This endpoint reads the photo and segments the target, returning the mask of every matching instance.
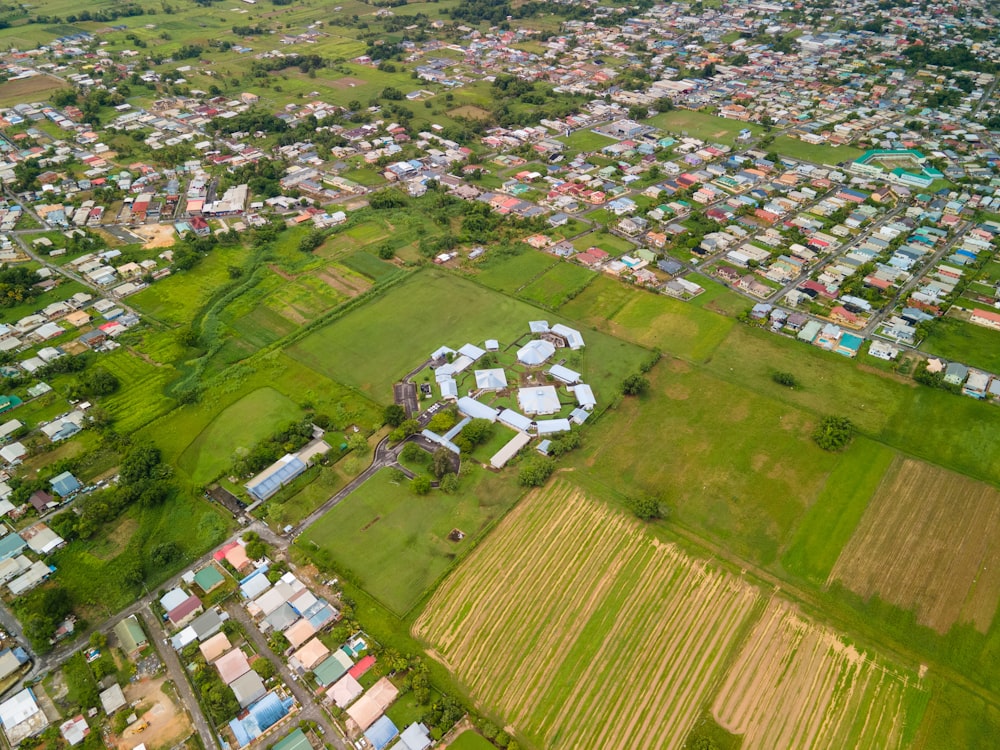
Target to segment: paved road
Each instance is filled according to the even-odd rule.
[[[281,656],[274,654],[267,641],[245,609],[236,602],[230,601],[225,607],[231,618],[242,625],[248,637],[259,653],[268,658],[277,666],[278,672],[302,708],[298,719],[314,721],[322,728],[325,740],[339,750],[345,750],[348,746],[341,737],[339,730],[334,728],[323,710],[312,695],[290,670]]]
[[[145,628],[177,689],[182,704],[188,708],[193,724],[201,739],[203,746],[207,750],[215,748],[220,744],[215,733],[207,721],[195,696],[185,670],[173,648],[164,643],[167,635],[160,620],[146,602],[138,614],[145,622]]]

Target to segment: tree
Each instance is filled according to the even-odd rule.
[[[798,386],[798,382],[794,375],[786,372],[776,372],[772,374],[772,380],[778,384],[790,388],[794,388]]]
[[[659,499],[651,495],[644,493],[626,497],[626,504],[636,517],[645,521],[651,521],[662,517],[662,511]]]
[[[349,451],[360,453],[364,453],[368,451],[369,445],[367,439],[361,432],[351,435],[347,442]]]
[[[245,546],[245,552],[250,560],[262,560],[266,555],[266,547],[263,542],[258,539],[247,543]]]
[[[264,680],[270,679],[272,677],[276,674],[276,669],[270,659],[262,657],[255,660],[251,666],[254,671]]]
[[[386,405],[383,415],[383,423],[391,427],[399,427],[406,418],[405,410],[401,405],[395,404]]]
[[[404,99],[404,94],[397,88],[389,86],[383,89],[381,93],[381,98],[396,101]]]
[[[536,487],[544,484],[554,470],[554,464],[550,459],[539,456],[532,456],[522,464],[518,476],[518,481],[521,486],[530,487]]]
[[[182,552],[179,546],[173,542],[162,542],[153,547],[150,553],[150,562],[158,569],[167,568],[171,563],[180,558]]]
[[[391,245],[387,243],[383,243],[377,250],[378,257],[383,260],[391,260],[395,255],[395,251]]]
[[[622,383],[622,393],[627,396],[640,396],[646,393],[649,387],[649,380],[640,374],[636,373],[626,377]]]
[[[421,496],[426,495],[429,493],[432,487],[430,478],[425,475],[417,475],[411,482],[411,490],[416,494]]]
[[[436,449],[432,457],[431,470],[435,477],[440,479],[446,475],[454,472],[453,460],[451,451],[442,446]]]
[[[455,415],[446,409],[435,414],[428,423],[428,429],[433,432],[440,433],[446,432],[455,425]]]
[[[825,450],[833,452],[843,450],[851,441],[856,431],[852,422],[846,417],[827,416],[822,418],[812,436],[817,445]]]
[[[400,454],[401,459],[409,463],[425,463],[427,459],[428,454],[415,443],[409,441],[403,448]]]
[[[478,418],[472,420],[463,428],[461,433],[473,446],[482,444],[488,441],[493,432],[493,424],[487,419]]]
[[[439,483],[439,489],[440,489],[447,494],[452,494],[458,490],[460,483],[459,475],[454,473],[449,473],[442,477]]]

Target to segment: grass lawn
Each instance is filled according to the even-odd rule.
[[[596,151],[618,142],[614,139],[591,130],[579,130],[567,136],[559,137],[558,140],[564,143],[572,150],[585,152]]]
[[[552,323],[563,322],[574,323],[519,301],[496,294],[466,279],[435,270],[428,269],[413,276],[373,301],[311,334],[288,349],[288,354],[320,373],[358,389],[380,403],[388,403],[392,395],[392,384],[442,345],[456,347],[468,342],[481,342],[487,338],[498,338],[503,348],[526,334],[528,322],[544,316]],[[643,350],[597,332],[583,332],[587,347],[571,355],[570,366],[580,371],[593,386],[599,402],[607,403],[625,376],[633,372],[647,355]]]
[[[561,261],[549,254],[527,248],[514,257],[491,259],[488,252],[483,261],[476,267],[480,269],[476,276],[477,281],[495,290],[506,293],[515,293]]]
[[[169,411],[175,403],[165,395],[167,386],[180,374],[172,366],[158,365],[130,348],[121,347],[113,352],[101,355],[99,365],[117,377],[121,384],[118,392],[102,399],[101,404],[114,417],[116,429],[126,434],[139,428]]]
[[[924,350],[941,356],[949,360],[954,360],[995,373],[1000,373],[1000,333],[950,316],[946,316],[937,320],[931,327],[931,332],[921,346]]]
[[[541,276],[523,288],[519,296],[537,303],[545,307],[557,309],[567,301],[578,294],[597,277],[594,272],[576,264],[565,262],[561,262],[552,267]]]
[[[251,392],[220,412],[205,429],[195,437],[179,458],[178,466],[188,474],[193,483],[201,485],[213,480],[231,466],[234,455],[240,451],[252,449],[256,443],[266,438],[283,426],[300,418],[302,411],[291,399],[271,387],[264,387]]]
[[[482,736],[470,730],[464,732],[448,745],[450,750],[492,750],[494,746]]]
[[[394,484],[390,471],[381,471],[302,534],[296,544],[318,561],[354,579],[385,606],[401,616],[410,610],[451,566],[473,546],[474,542],[521,494],[511,473],[499,477],[474,466],[465,468],[460,490],[452,496],[434,490],[421,498],[411,491],[407,480]],[[461,542],[452,542],[446,537],[456,527],[467,535]]]
[[[345,258],[341,263],[346,267],[369,278],[376,283],[399,272],[399,268],[365,251],[360,251]]]
[[[342,465],[348,463],[345,461],[329,467],[321,467],[315,479],[290,497],[285,498],[285,493],[281,492],[262,506],[263,519],[269,523],[273,528],[280,529],[289,524],[296,524],[308,515],[342,488],[354,475],[347,476]],[[338,446],[333,445],[334,452],[338,451]]]
[[[717,142],[729,145],[735,144],[736,138],[743,129],[750,129],[755,136],[763,133],[763,128],[756,124],[727,119],[699,111],[678,109],[656,115],[646,122],[668,132],[696,137],[709,142]]]
[[[854,160],[863,154],[862,150],[849,146],[837,146],[830,144],[810,144],[798,139],[787,136],[778,136],[769,148],[781,155],[794,159],[802,159],[807,161],[834,165],[841,162]]]
[[[573,241],[573,246],[579,251],[583,251],[591,247],[597,247],[615,256],[634,251],[636,246],[627,240],[618,236],[609,233],[599,232],[594,232],[580,237]]]
[[[860,437],[840,457],[825,485],[803,518],[800,526],[796,529],[789,548],[782,556],[782,564],[788,572],[805,577],[820,585],[825,582],[843,547],[851,537],[865,510],[896,454],[891,448]]]
[[[747,298],[734,292],[718,282],[706,276],[699,274],[690,274],[683,277],[699,285],[706,291],[687,302],[689,304],[730,317],[735,317],[753,304]]]

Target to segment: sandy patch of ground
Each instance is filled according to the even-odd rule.
[[[115,743],[118,750],[131,750],[140,742],[151,748],[172,747],[191,734],[192,726],[185,711],[163,691],[163,686],[166,681],[165,677],[132,683],[124,687],[125,698],[131,702],[139,701],[147,710],[136,718],[147,722],[148,726],[140,732],[131,732],[127,729]],[[173,690],[171,685],[167,690]]]
[[[153,249],[170,247],[175,243],[176,235],[172,226],[160,224],[150,224],[132,228],[133,233],[141,237],[145,240],[144,249]]]

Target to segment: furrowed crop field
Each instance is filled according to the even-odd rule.
[[[970,622],[984,634],[992,624],[1000,594],[1000,493],[995,488],[926,463],[907,459],[898,460],[868,507],[854,535],[843,550],[829,578],[842,581],[850,589],[867,598],[876,594],[886,601],[916,612],[917,621],[942,633],[958,622]]]
[[[592,747],[639,748],[680,747],[715,685],[736,640],[758,611],[759,591],[737,577],[715,569],[646,534],[639,523],[588,498],[568,482],[557,482],[525,498],[468,560],[441,585],[414,626],[414,632],[433,646],[435,655],[462,679],[482,704],[494,709],[537,747],[549,749]]]
[[[846,748],[909,748],[929,696],[914,675],[894,669],[847,644],[832,631],[805,618],[789,603],[774,599],[751,633],[713,704],[712,713],[721,726],[735,734],[743,735],[742,750],[772,750],[776,748],[799,748],[839,750]]]

